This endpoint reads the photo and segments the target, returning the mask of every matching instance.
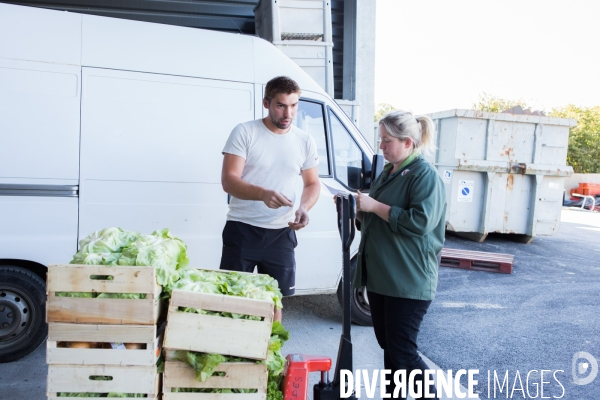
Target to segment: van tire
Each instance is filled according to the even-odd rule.
[[[351,305],[351,320],[356,324],[364,326],[372,326],[372,322],[366,287],[363,286],[359,289],[351,288],[351,297],[350,301]],[[343,289],[341,279],[337,291],[337,295],[339,303],[342,308],[344,307],[342,295]],[[355,258],[351,260],[350,272],[351,282],[353,281],[357,263],[357,259]]]
[[[48,329],[45,319],[46,302],[45,283],[38,275],[24,268],[13,266],[0,266],[0,363],[18,360],[38,348],[47,337]]]

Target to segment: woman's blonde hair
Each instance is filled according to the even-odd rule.
[[[411,112],[399,110],[386,114],[379,122],[379,126],[383,125],[388,133],[392,136],[402,140],[411,138],[414,150],[419,150],[424,154],[430,154],[435,148],[435,132],[436,128],[434,122],[427,116],[414,116]]]

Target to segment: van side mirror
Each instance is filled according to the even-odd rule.
[[[354,190],[360,190],[363,186],[363,168],[359,167],[347,166],[347,183],[348,187]]]
[[[369,160],[363,152],[362,172],[363,180],[362,189],[366,190],[370,189],[371,185],[380,174],[383,168],[384,163],[384,159],[382,155],[377,154],[373,155],[372,160]]]

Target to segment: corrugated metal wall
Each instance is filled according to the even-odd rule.
[[[334,45],[333,50],[333,63],[334,85],[334,99],[343,99],[343,84],[344,34],[344,0],[332,0],[331,3],[332,27],[332,40]]]
[[[259,0],[183,1],[161,0],[26,0],[24,1],[1,1],[5,3],[37,7],[118,18],[182,26],[248,34],[254,35],[255,31],[253,9]]]

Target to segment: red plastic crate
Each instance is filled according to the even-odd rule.
[[[600,184],[592,183],[579,183],[579,187],[576,189],[576,193],[583,195],[589,196],[593,196],[600,195]]]

